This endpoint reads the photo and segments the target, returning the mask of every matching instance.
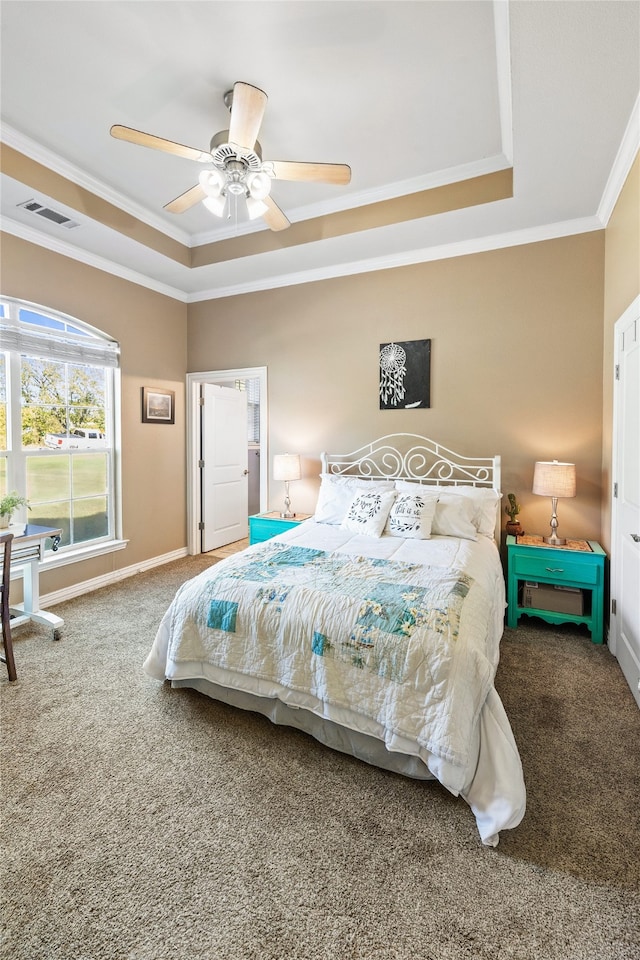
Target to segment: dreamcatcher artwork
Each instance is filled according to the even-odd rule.
[[[380,345],[379,363],[380,373],[379,389],[380,409],[390,410],[397,409],[430,408],[430,363],[431,339],[422,340],[385,343]]]

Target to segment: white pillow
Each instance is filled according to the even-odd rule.
[[[439,489],[453,495],[465,497],[471,500],[475,505],[475,510],[473,521],[475,527],[482,536],[495,537],[497,513],[497,505],[502,496],[502,494],[490,488],[485,488],[458,486],[456,487],[443,487]]]
[[[314,518],[318,522],[330,524],[340,524],[344,519],[348,509],[357,491],[361,490],[376,491],[386,491],[394,489],[394,481],[369,480],[357,477],[339,476],[323,473],[320,474],[321,482]]]
[[[432,524],[432,534],[437,535],[458,537],[475,541],[478,537],[477,529],[473,522],[475,513],[475,503],[470,499],[443,492],[439,494],[435,515]]]
[[[390,511],[385,530],[391,536],[410,539],[430,539],[431,531],[438,500],[437,496],[430,496],[426,491],[422,493],[398,493]]]
[[[464,497],[472,501],[475,506],[472,521],[477,531],[483,536],[493,538],[495,534],[498,503],[503,495],[491,488],[485,488],[466,486],[430,486],[426,489],[432,492],[443,493]],[[395,482],[397,490],[414,489],[422,485],[400,480]]]
[[[354,496],[341,526],[349,531],[370,536],[380,537],[384,529],[391,509],[396,497],[396,490],[371,492],[361,491]]]

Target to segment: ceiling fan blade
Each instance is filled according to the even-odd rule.
[[[213,159],[210,153],[193,148],[121,125],[115,125],[111,127],[110,133],[114,138],[165,152],[188,159],[209,164]]]
[[[196,185],[165,205],[163,208],[169,212],[178,214],[185,211],[204,199],[207,195],[200,183]]]
[[[235,82],[233,89],[229,135],[229,142],[249,151],[253,150],[257,138],[264,114],[268,97],[263,91],[256,87],[243,82]]]
[[[310,162],[276,161],[268,161],[274,170],[274,175],[276,179],[291,181],[309,181],[343,185],[349,183],[351,178],[351,168],[345,164],[316,163]]]
[[[278,231],[286,229],[290,226],[290,222],[284,213],[269,195],[263,201],[269,209],[263,214],[263,218],[272,231]]]

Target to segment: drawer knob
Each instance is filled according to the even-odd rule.
[[[552,568],[546,567],[547,572],[554,573],[560,573],[564,572],[563,568]]]

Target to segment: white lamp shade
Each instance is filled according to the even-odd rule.
[[[296,454],[274,455],[273,466],[273,476],[275,480],[282,481],[287,481],[300,479],[301,475],[300,455]]]
[[[268,212],[269,208],[263,201],[256,199],[249,195],[246,199],[246,204],[249,217],[251,220],[256,219]]]
[[[257,200],[264,200],[270,194],[271,186],[271,179],[267,174],[261,171],[249,173],[246,178],[246,182],[247,188],[251,197]]]
[[[215,168],[202,170],[199,175],[199,184],[209,197],[219,197],[226,182],[226,178],[220,170]]]
[[[219,217],[223,217],[226,204],[226,198],[221,195],[219,196],[208,196],[203,199],[202,203],[210,212]]]
[[[576,496],[576,475],[575,464],[555,461],[549,462],[535,462],[533,485],[532,490],[534,494],[555,498],[571,498]]]

